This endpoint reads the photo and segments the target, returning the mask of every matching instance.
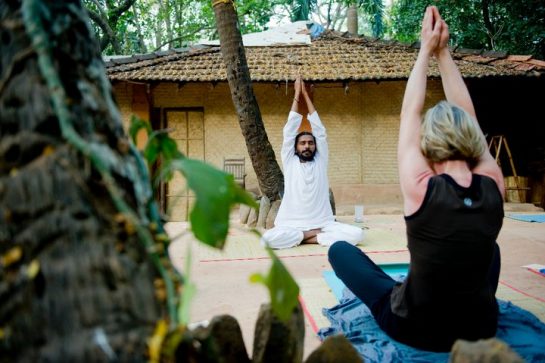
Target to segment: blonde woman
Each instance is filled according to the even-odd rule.
[[[394,339],[417,348],[433,351],[449,351],[456,339],[476,340],[496,336],[498,309],[495,296],[500,270],[500,254],[496,242],[503,220],[503,199],[504,189],[502,173],[487,149],[485,138],[476,120],[474,108],[468,91],[447,47],[449,32],[436,7],[428,7],[422,25],[420,51],[408,81],[402,106],[398,153],[398,163],[411,261],[407,277],[403,283],[397,283],[376,266],[364,253],[348,244],[336,243],[329,249],[329,259],[337,275],[370,309],[380,327]],[[436,56],[440,69],[442,82],[447,101],[440,102],[422,117],[426,88],[426,76],[431,56]]]

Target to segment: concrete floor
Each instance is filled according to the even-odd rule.
[[[191,276],[198,289],[191,308],[192,323],[205,322],[217,315],[226,314],[234,316],[239,322],[248,352],[251,357],[255,323],[261,303],[268,302],[268,292],[264,286],[250,283],[249,276],[256,272],[266,273],[270,265],[268,258],[246,259],[233,259],[203,262],[194,257]],[[520,295],[533,303],[527,309],[532,311],[545,322],[545,278],[520,267],[532,263],[545,264],[545,223],[531,223],[505,218],[503,227],[498,239],[502,255],[502,267],[499,286]],[[324,247],[323,252],[310,256],[283,256],[282,260],[295,278],[302,286],[305,281],[317,281],[323,271],[331,269],[326,256],[327,251]],[[394,206],[378,207],[365,208],[364,225],[370,228],[379,228],[404,236],[405,231],[404,221],[399,207]],[[190,234],[185,233],[183,238],[176,240],[171,246],[171,257],[176,267],[182,270],[185,268],[185,257],[187,253],[187,245],[191,239]],[[390,263],[409,262],[408,252],[400,251],[395,253],[376,253],[369,256],[377,263]],[[304,352],[306,358],[320,343],[313,331],[310,320],[306,318]],[[171,236],[178,235],[187,231],[187,223],[169,223],[166,228]],[[353,218],[353,207],[340,207],[338,211],[338,220],[349,223]],[[540,213],[528,206],[506,205],[506,214],[513,210]],[[251,232],[236,223],[236,212],[232,220],[231,228],[239,235]],[[329,298],[314,303],[326,307],[334,305],[331,293]]]

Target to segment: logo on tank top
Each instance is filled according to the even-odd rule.
[[[463,202],[465,206],[470,207],[472,206],[472,200],[469,198],[464,198]]]

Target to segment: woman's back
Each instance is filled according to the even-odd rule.
[[[439,346],[452,344],[450,340],[459,338],[476,339],[493,336],[496,328],[497,312],[494,281],[489,279],[494,257],[497,237],[502,225],[503,217],[503,204],[502,197],[494,180],[486,176],[473,174],[471,185],[462,188],[448,173],[430,177],[424,202],[417,212],[406,218],[408,245],[411,256],[410,272],[404,284],[394,288],[391,299],[392,311],[423,329],[417,338]]]

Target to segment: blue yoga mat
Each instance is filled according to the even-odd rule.
[[[345,287],[344,283],[335,275],[334,271],[324,271],[322,274],[328,285],[331,289],[338,302],[340,301],[343,295],[343,291]],[[402,281],[405,277],[408,271],[409,264],[403,263],[396,264],[379,264],[378,266],[386,273],[391,276],[394,280],[398,281]]]
[[[431,362],[446,363],[449,359],[449,353],[438,353],[419,350],[398,342],[392,339],[378,327],[370,311],[335,275],[332,271],[325,271],[324,277],[334,293],[340,290],[342,294],[339,304],[329,309],[324,308],[323,313],[330,321],[331,327],[319,329],[318,335],[322,340],[332,335],[343,334],[348,338],[366,363],[389,363],[414,362],[418,363]],[[498,300],[500,312],[496,337],[505,342],[523,358],[529,363],[545,362],[545,325],[535,315],[508,302]],[[388,273],[387,268],[380,266]]]
[[[527,214],[510,214],[506,217],[513,219],[528,222],[545,223],[545,214],[537,214],[533,215]]]

